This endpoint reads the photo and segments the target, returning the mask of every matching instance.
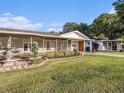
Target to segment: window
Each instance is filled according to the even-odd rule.
[[[51,42],[47,41],[47,50],[51,49],[50,48],[50,43]]]
[[[29,47],[29,44],[28,43],[24,43],[24,51],[28,51]]]
[[[2,50],[2,43],[0,39],[0,50]]]

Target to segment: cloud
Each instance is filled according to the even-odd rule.
[[[52,31],[59,32],[63,31],[63,25],[64,24],[55,22],[51,24],[47,31],[49,32]]]
[[[41,30],[42,26],[43,28],[43,23],[32,23],[31,20],[30,20],[23,16],[16,16],[8,12],[9,13],[5,13],[1,15],[0,16],[0,27],[7,28],[24,29],[22,30]]]
[[[114,8],[112,8],[109,12],[109,14],[115,14],[116,12]]]

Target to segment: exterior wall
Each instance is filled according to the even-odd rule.
[[[104,41],[97,41],[98,46],[99,44],[98,51],[104,51],[105,49],[103,42]]]
[[[79,51],[79,41],[72,41],[71,44],[71,51],[75,50]]]
[[[97,41],[98,45],[99,43],[98,51],[120,51],[122,49],[121,45],[121,41]]]
[[[44,47],[43,44],[43,37],[32,37],[32,41],[34,41],[38,42],[39,50],[39,52],[43,52],[41,53],[48,52],[63,51],[71,51],[75,50],[79,51],[79,41],[81,40],[71,40],[61,39],[57,38],[59,39],[53,38],[44,38]],[[28,37],[16,37],[12,36],[12,43],[13,51],[25,52],[24,51],[24,44],[26,43],[28,46],[28,50],[26,51],[30,51],[31,45],[31,40],[30,36]],[[0,37],[0,46],[3,45],[1,46],[7,45],[8,37]],[[47,42],[49,42],[49,48],[48,50]]]
[[[21,38],[17,39],[13,39],[12,42],[13,42],[15,46],[14,47],[20,51],[24,51],[23,46],[23,39]]]

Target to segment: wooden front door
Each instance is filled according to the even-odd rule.
[[[79,41],[79,51],[83,52],[84,50],[84,41]]]

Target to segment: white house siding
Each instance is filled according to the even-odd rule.
[[[104,41],[97,41],[98,46],[99,44],[98,51],[102,51],[106,50],[104,45],[103,42]]]
[[[61,35],[66,38],[76,38],[74,39],[78,38],[76,39],[83,38],[78,35],[74,33],[68,33],[64,35]]]
[[[79,41],[76,41],[72,40],[71,45],[71,51],[75,50],[79,51]]]

